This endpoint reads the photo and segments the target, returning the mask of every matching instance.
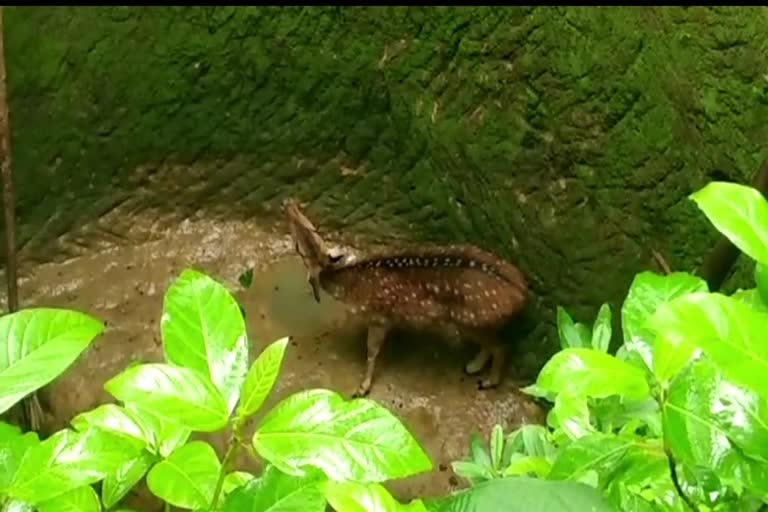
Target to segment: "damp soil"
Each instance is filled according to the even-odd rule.
[[[103,384],[131,363],[162,361],[162,350],[159,325],[165,291],[184,268],[201,270],[229,287],[245,311],[253,359],[268,343],[286,336],[292,337],[281,375],[266,408],[300,389],[323,387],[350,397],[362,378],[365,364],[365,327],[341,305],[324,297],[319,305],[312,297],[301,262],[292,252],[288,238],[279,229],[261,230],[246,222],[197,220],[176,224],[143,243],[106,245],[94,244],[98,248],[62,262],[21,266],[20,293],[23,307],[44,306],[70,308],[87,313],[106,322],[106,330],[66,373],[40,392],[41,401],[48,414],[44,431],[51,432],[65,427],[76,414],[115,400],[103,390]],[[519,379],[507,378],[498,389],[478,390],[478,378],[464,375],[462,368],[476,347],[451,345],[432,335],[396,331],[388,339],[378,359],[371,397],[391,410],[404,422],[434,461],[433,472],[390,483],[389,487],[399,499],[441,495],[466,485],[451,471],[450,462],[466,457],[470,433],[478,432],[486,437],[496,423],[510,430],[523,423],[541,423],[544,415],[537,405],[518,391]],[[125,502],[142,510],[160,509],[145,489],[139,489]],[[197,436],[209,441],[222,455],[227,434]],[[235,462],[240,469],[259,471],[260,465],[244,454]],[[253,271],[252,284],[246,289],[239,283],[238,276],[249,269]]]

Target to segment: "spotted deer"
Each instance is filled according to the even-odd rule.
[[[297,201],[289,198],[283,202],[294,246],[308,272],[307,278],[316,301],[320,303],[321,289],[333,298],[347,305],[352,313],[363,315],[367,322],[367,364],[364,378],[353,396],[365,396],[370,392],[377,357],[389,330],[395,327],[432,330],[450,329],[461,337],[476,342],[481,348],[477,355],[465,365],[465,371],[470,375],[479,373],[491,362],[490,374],[479,383],[482,390],[500,385],[505,362],[506,350],[498,332],[523,311],[528,303],[528,284],[521,271],[511,264],[472,245],[426,246],[369,255],[353,261],[345,261],[342,256],[332,256],[314,226],[302,212]]]

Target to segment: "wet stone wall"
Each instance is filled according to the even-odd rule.
[[[112,212],[126,219],[149,208],[170,219],[207,214],[269,222],[281,198],[292,193],[309,202],[312,216],[323,229],[384,239],[473,242],[508,258],[524,269],[541,304],[544,323],[552,326],[554,305],[562,304],[582,321],[591,321],[602,300],[618,305],[636,271],[654,267],[651,250],[660,251],[674,269],[693,269],[716,236],[686,196],[711,179],[746,180],[768,152],[768,9],[764,8],[345,8],[6,8],[6,45],[19,228],[24,257],[36,261],[55,258],[68,249],[55,240]],[[120,242],[129,220],[100,233]]]

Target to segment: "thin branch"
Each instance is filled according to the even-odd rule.
[[[0,154],[3,189],[4,216],[6,239],[6,268],[8,312],[12,313],[19,310],[16,251],[15,208],[15,196],[11,168],[10,131],[9,111],[7,97],[6,74],[4,43],[3,9],[0,5]]]
[[[0,161],[0,172],[2,176],[5,237],[7,293],[8,309],[9,314],[19,310],[18,288],[15,207],[15,194],[11,166],[11,155],[9,110],[7,94],[4,40],[4,32],[3,7],[0,5]],[[42,425],[43,413],[37,394],[33,393],[22,401],[19,422],[23,428],[38,431]]]
[[[664,273],[668,275],[672,273],[672,271],[670,267],[662,255],[657,251],[652,249],[651,251],[652,255],[657,263]]]

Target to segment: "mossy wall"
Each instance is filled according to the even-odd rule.
[[[530,275],[534,289],[550,308],[559,303],[589,322],[603,299],[621,300],[635,271],[652,267],[651,249],[659,250],[676,269],[693,269],[716,235],[686,196],[711,179],[748,180],[768,151],[768,8],[567,8],[549,7],[467,8],[415,7],[361,8],[115,8],[6,8],[6,45],[20,237],[28,249],[43,252],[50,239],[115,207],[140,189],[151,191],[152,206],[179,210],[207,209],[258,217],[289,193],[312,201],[311,214],[323,228],[383,234],[397,233],[415,239],[472,241],[512,259]],[[191,164],[171,194],[138,167],[165,161]]]

